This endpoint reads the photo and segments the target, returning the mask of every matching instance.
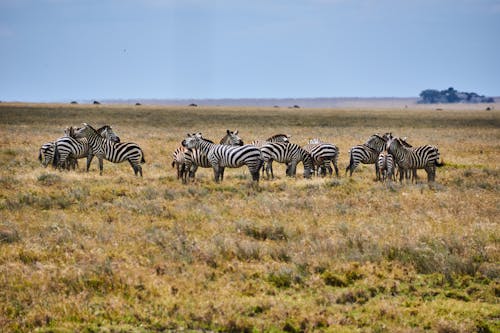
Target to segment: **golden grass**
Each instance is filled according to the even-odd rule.
[[[187,329],[233,331],[383,331],[492,332],[500,330],[498,305],[500,263],[498,218],[499,206],[500,125],[498,111],[434,110],[299,109],[209,108],[4,104],[0,104],[0,191],[0,326],[7,331],[158,331]],[[292,135],[292,141],[302,144],[316,136],[339,145],[341,178],[302,179],[300,166],[297,179],[285,178],[282,165],[275,165],[276,180],[261,180],[257,189],[251,186],[247,169],[227,169],[223,183],[214,184],[211,169],[199,169],[196,182],[183,186],[170,165],[172,152],[186,133],[198,131],[217,141],[227,129],[238,129],[245,142],[283,132]],[[99,176],[96,161],[86,174],[83,159],[77,172],[62,172],[42,168],[37,159],[39,145],[60,136],[64,127],[85,122],[96,125],[111,124],[122,140],[136,142],[145,150],[144,178],[137,178],[128,164],[104,163],[104,176]],[[420,170],[422,184],[384,184],[375,182],[372,166],[360,166],[351,179],[344,175],[349,147],[362,142],[372,133],[389,131],[407,138],[412,144],[437,144],[446,166],[437,170],[437,184],[429,186]]]

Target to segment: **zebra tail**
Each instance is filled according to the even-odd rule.
[[[57,142],[55,142],[54,149],[54,154],[52,162],[52,166],[55,168],[57,168],[59,163],[60,157],[59,150],[58,152]]]
[[[146,163],[144,156],[144,154],[142,150],[141,162],[139,163],[143,164]]]
[[[39,152],[38,158],[41,163],[42,161],[42,152],[40,149]]]

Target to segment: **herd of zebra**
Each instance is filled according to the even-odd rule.
[[[254,181],[259,181],[260,170],[266,174],[268,179],[274,177],[272,166],[273,161],[286,164],[286,176],[295,176],[298,163],[302,162],[304,167],[304,178],[310,178],[313,174],[323,176],[334,173],[331,164],[333,164],[337,178],[339,175],[337,163],[340,149],[334,144],[325,142],[318,139],[313,139],[303,146],[290,142],[290,136],[285,134],[277,134],[265,140],[255,140],[245,146],[237,131],[227,130],[225,135],[218,144],[208,139],[203,137],[201,133],[188,134],[179,147],[174,150],[173,154],[172,167],[177,167],[177,178],[186,184],[188,177],[193,180],[198,167],[212,168],[214,172],[214,178],[216,182],[222,181],[225,167],[236,168],[246,165],[250,172]],[[401,182],[406,178],[416,182],[417,176],[417,169],[425,169],[429,181],[435,181],[436,167],[444,165],[439,162],[440,156],[438,147],[427,145],[413,148],[404,138],[394,137],[391,132],[383,135],[373,134],[365,143],[352,147],[349,152],[350,160],[346,170],[351,176],[359,164],[374,164],[377,180],[393,180],[397,171]]]
[[[236,131],[228,130],[218,144],[204,137],[200,133],[188,134],[182,141],[180,146],[173,151],[172,167],[177,167],[177,178],[186,183],[194,178],[198,168],[213,168],[215,182],[223,181],[225,168],[238,168],[244,165],[248,167],[253,181],[259,181],[261,172],[269,178],[274,178],[273,161],[286,164],[286,176],[295,177],[298,164],[302,162],[304,169],[304,178],[310,178],[314,175],[323,176],[332,175],[334,170],[337,177],[339,176],[338,162],[339,150],[335,144],[312,138],[304,147],[290,141],[291,136],[284,134],[277,134],[265,140],[255,140],[246,145]],[[88,171],[94,155],[99,159],[99,167],[101,176],[103,171],[103,158],[116,164],[127,160],[134,170],[134,174],[142,176],[142,165],[145,161],[143,151],[137,144],[130,142],[121,142],[109,124],[96,129],[85,123],[80,127],[69,127],[64,130],[64,136],[42,145],[39,151],[39,160],[45,168],[49,164],[59,169],[75,169],[79,158],[87,158],[86,170]],[[436,167],[444,165],[439,162],[440,155],[437,147],[429,145],[413,147],[403,138],[395,137],[390,133],[372,134],[365,143],[352,147],[349,151],[350,160],[346,170],[351,176],[359,164],[374,164],[377,180],[393,180],[399,171],[400,182],[405,178],[416,181],[416,169],[425,169],[429,183],[435,180]]]
[[[87,158],[86,170],[89,171],[90,165],[94,156],[98,157],[100,173],[102,176],[103,168],[103,159],[116,163],[128,161],[134,170],[135,175],[142,175],[142,168],[141,164],[145,162],[143,151],[137,144],[129,142],[122,142],[109,125],[103,126],[97,130],[85,123],[79,128],[69,127],[64,130],[64,135],[54,141],[48,142],[42,145],[39,151],[39,159],[44,167],[50,164],[59,169],[74,169],[77,165],[77,160],[81,158]]]

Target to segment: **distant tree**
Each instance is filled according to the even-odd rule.
[[[459,102],[468,103],[495,103],[494,99],[491,97],[486,97],[473,92],[460,92],[452,87],[447,88],[449,89],[439,91],[434,89],[427,89],[422,91],[419,95],[421,99],[417,103],[429,104],[436,103],[455,103]]]
[[[452,87],[451,87],[446,90],[441,91],[441,95],[446,99],[446,102],[451,103],[459,102],[460,100],[460,99],[457,94],[459,93]]]
[[[438,103],[441,97],[441,95],[440,91],[433,89],[426,89],[420,93],[421,103],[427,104],[428,103]]]

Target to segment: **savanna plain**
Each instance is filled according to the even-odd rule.
[[[114,105],[0,104],[0,332],[118,332],[211,331],[236,332],[500,332],[500,238],[499,222],[500,109],[424,109],[415,107],[382,109],[318,109],[136,106]],[[340,148],[340,176],[303,178],[301,164],[296,178],[286,178],[284,165],[275,164],[275,180],[261,179],[258,186],[252,186],[248,168],[227,169],[222,183],[214,183],[211,169],[199,169],[195,181],[182,185],[171,165],[172,153],[187,133],[199,132],[217,142],[227,131],[237,129],[245,143],[283,132],[292,136],[290,141],[303,145],[316,136]],[[104,162],[104,173],[100,177],[96,158],[87,174],[83,159],[76,171],[61,171],[42,167],[37,158],[40,145],[62,136],[65,126],[79,126],[84,121],[96,127],[109,123],[122,140],[138,143],[145,152],[144,177],[135,177],[130,164]],[[387,132],[406,138],[414,146],[429,144],[438,146],[445,166],[437,169],[436,183],[428,184],[423,169],[418,183],[376,182],[373,166],[361,165],[351,177],[345,175],[349,149],[375,133]]]

